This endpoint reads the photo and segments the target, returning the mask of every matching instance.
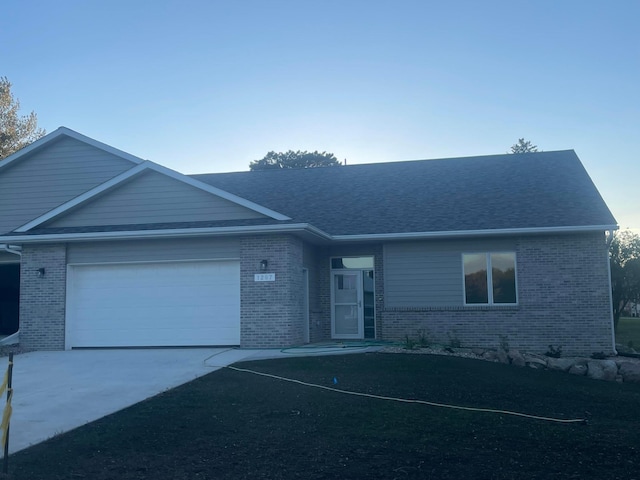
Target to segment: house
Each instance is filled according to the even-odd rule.
[[[66,349],[88,347],[235,345],[243,347],[280,347],[327,340],[402,340],[424,332],[439,342],[457,341],[464,346],[496,347],[504,337],[515,348],[544,353],[549,345],[560,346],[567,355],[614,351],[607,241],[617,224],[573,150],[402,162],[322,168],[185,176],[62,127],[0,162],[0,289],[19,293],[20,342],[28,349]],[[16,328],[16,300],[6,307],[6,329]]]

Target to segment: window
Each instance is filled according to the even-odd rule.
[[[515,253],[507,252],[505,253],[483,253],[463,254],[464,283],[465,305],[485,304],[491,305],[498,304],[517,304],[516,285]]]

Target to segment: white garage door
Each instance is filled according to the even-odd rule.
[[[66,347],[159,346],[236,345],[240,342],[240,270],[238,261],[212,261],[208,262],[185,262],[70,266],[68,273],[66,339]]]

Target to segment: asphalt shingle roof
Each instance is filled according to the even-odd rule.
[[[617,223],[573,150],[358,165],[327,168],[269,170],[231,173],[190,175],[194,178],[289,216],[295,221],[309,223],[333,235],[421,232],[447,232],[451,231],[613,225]]]

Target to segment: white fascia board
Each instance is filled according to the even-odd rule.
[[[298,224],[243,226],[192,228],[153,230],[144,230],[74,233],[10,236],[0,237],[0,242],[16,244],[38,243],[54,241],[63,241],[67,242],[93,240],[158,238],[187,237],[213,235],[253,234],[270,233],[289,233],[306,231],[324,240],[341,242],[360,241],[383,241],[421,239],[461,238],[470,237],[484,237],[514,235],[559,234],[612,231],[618,229],[617,225],[535,228],[437,232],[418,232],[387,234],[346,235],[331,235],[307,223]]]
[[[65,127],[59,127],[59,128],[9,156],[4,159],[0,164],[0,169],[5,168],[11,163],[20,159],[32,152],[40,149],[49,143],[61,136],[67,136],[114,155],[137,164],[144,162],[144,160],[140,158],[117,149],[101,142],[95,140]]]
[[[292,219],[280,213],[223,190],[187,176],[150,161],[148,163],[150,169],[162,174],[214,195],[227,200],[273,219],[283,221]]]
[[[394,240],[422,239],[437,238],[472,237],[480,237],[514,235],[556,234],[567,233],[573,233],[618,230],[618,225],[599,225],[597,226],[581,226],[524,228],[485,230],[440,231],[434,232],[418,232],[396,233],[374,234],[350,235],[335,235],[331,236],[332,240],[341,241]]]
[[[114,187],[124,181],[140,173],[148,168],[146,161],[136,166],[84,193],[38,217],[14,230],[15,232],[22,233],[26,232],[64,213],[86,201]]]
[[[153,238],[168,238],[216,235],[255,234],[268,233],[290,233],[306,231],[324,239],[331,239],[330,235],[308,224],[301,224],[246,226],[215,227],[172,229],[127,231],[97,232],[54,234],[31,235],[0,237],[0,242],[18,244],[25,244],[58,241],[70,242],[75,241],[98,240],[117,240]]]

